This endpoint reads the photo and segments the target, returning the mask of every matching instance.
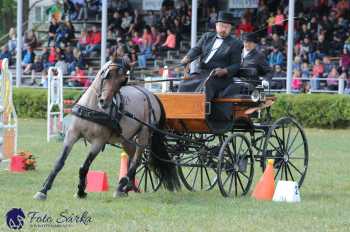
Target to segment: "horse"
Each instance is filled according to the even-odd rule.
[[[99,153],[103,150],[106,144],[120,144],[129,156],[129,168],[126,176],[120,179],[113,196],[127,196],[128,191],[136,187],[133,185],[137,168],[140,164],[143,153],[145,149],[150,149],[151,166],[162,183],[165,189],[172,191],[176,191],[180,189],[180,183],[178,178],[176,166],[167,152],[165,144],[165,136],[160,132],[165,126],[165,113],[162,104],[156,96],[142,87],[138,86],[127,85],[127,73],[129,69],[127,62],[119,59],[115,59],[108,62],[100,69],[91,85],[82,95],[73,108],[73,118],[64,138],[63,147],[53,168],[43,184],[41,189],[34,195],[34,199],[39,200],[46,200],[48,191],[50,190],[57,175],[64,168],[65,161],[70,153],[73,146],[78,140],[84,138],[90,145],[90,150],[83,164],[79,170],[79,180],[78,189],[75,195],[78,198],[84,198],[88,195],[85,191],[86,185],[86,177],[90,166]],[[125,116],[122,111],[134,116],[135,118]]]

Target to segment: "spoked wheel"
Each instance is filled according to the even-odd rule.
[[[189,146],[187,150],[180,155],[178,159],[179,166],[178,167],[178,173],[181,180],[186,189],[190,191],[199,191],[210,190],[216,185],[217,181],[217,177],[216,170],[218,159],[218,155],[220,147],[216,145],[221,143],[221,139],[212,135],[203,138],[208,139],[205,143],[206,146],[200,147],[193,147]]]
[[[304,131],[297,121],[289,117],[285,117],[278,120],[272,125],[267,134],[263,150],[263,157],[265,162],[263,162],[263,171],[265,168],[267,163],[267,159],[274,159],[275,179],[296,181],[301,186],[306,175],[308,163],[308,146],[306,137]]]
[[[224,197],[236,197],[240,195],[245,195],[249,190],[252,183],[254,172],[254,161],[250,144],[247,138],[242,134],[233,134],[226,139],[220,150],[219,157],[218,167],[217,171],[218,175],[218,182],[219,188],[221,192]]]
[[[148,151],[145,151],[141,159],[141,163],[138,168],[136,172],[135,183],[135,185],[140,192],[153,192],[157,191],[160,187],[161,185],[161,181],[157,174],[154,172],[150,164],[150,155]]]

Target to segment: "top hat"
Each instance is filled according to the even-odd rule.
[[[257,43],[258,41],[256,36],[255,33],[246,33],[244,34],[243,35],[243,41],[248,42],[250,42]]]
[[[229,24],[233,24],[233,16],[230,12],[224,11],[219,11],[218,16],[216,22],[221,22]]]

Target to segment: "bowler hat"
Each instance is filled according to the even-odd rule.
[[[257,43],[258,41],[256,36],[255,33],[246,33],[244,34],[243,35],[243,41],[248,42],[252,42]]]
[[[216,22],[221,22],[229,24],[233,24],[233,16],[230,12],[224,11],[219,11],[218,16]]]

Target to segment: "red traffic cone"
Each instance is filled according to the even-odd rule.
[[[27,171],[25,169],[25,157],[19,155],[15,155],[11,157],[10,166],[10,171],[13,172],[23,172]]]
[[[268,164],[262,176],[256,186],[251,196],[258,200],[262,200],[271,201],[273,197],[275,189],[274,173],[274,169],[273,165],[274,161],[275,160],[269,159]]]
[[[109,187],[108,181],[108,177],[106,173],[102,171],[89,171],[87,175],[87,191],[90,192],[103,192],[108,191]]]

